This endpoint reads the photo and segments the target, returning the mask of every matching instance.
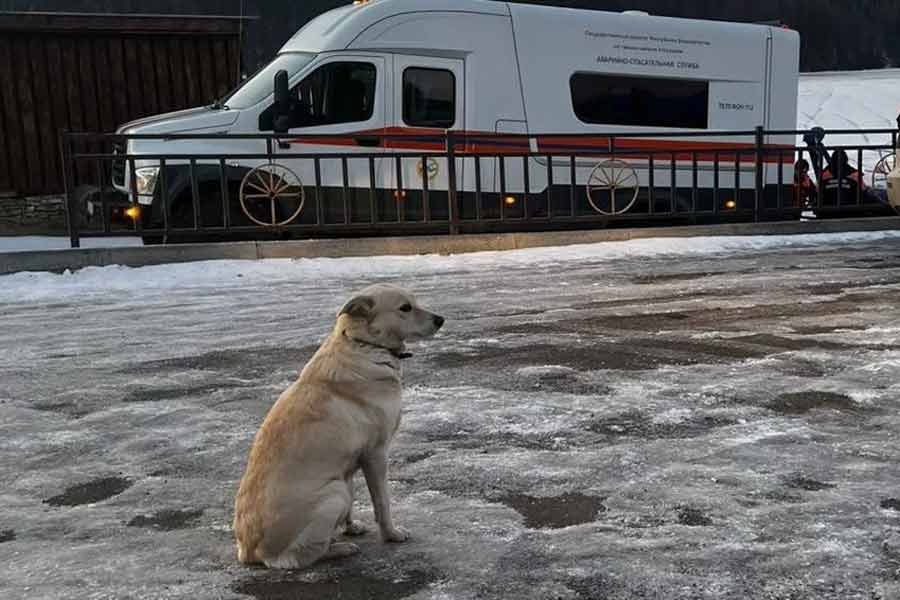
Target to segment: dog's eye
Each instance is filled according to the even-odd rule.
[[[405,312],[411,312],[412,308],[413,307],[409,304],[403,304],[399,309],[400,311]]]

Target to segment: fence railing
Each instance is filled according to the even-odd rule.
[[[820,132],[758,130],[749,131],[669,133],[499,134],[448,131],[407,134],[380,133],[311,135],[207,134],[129,135],[66,133],[60,138],[71,241],[76,248],[83,236],[140,236],[150,243],[212,239],[235,239],[504,231],[697,222],[753,221],[798,218],[807,210],[819,217],[888,213],[883,180],[894,166],[897,131],[885,129]],[[809,185],[802,185],[794,166],[802,159],[810,164]],[[839,149],[848,157],[832,173],[827,164]]]

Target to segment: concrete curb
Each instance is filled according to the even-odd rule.
[[[330,258],[387,255],[456,254],[486,251],[503,251],[534,247],[562,246],[650,238],[720,236],[773,235],[900,230],[900,217],[859,219],[728,224],[630,229],[460,235],[337,239],[319,240],[217,243],[158,246],[58,250],[0,253],[0,275],[24,271],[55,271],[74,270],[90,266],[119,265],[137,267],[161,264],[215,260],[254,260],[270,258]]]

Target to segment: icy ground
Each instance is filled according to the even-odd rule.
[[[0,277],[0,598],[425,599],[892,599],[900,596],[900,233],[642,241],[464,256],[210,263]],[[405,545],[383,546],[370,533],[357,557],[296,573],[273,573],[236,564],[230,531],[233,497],[250,441],[269,406],[313,351],[348,293],[373,281],[392,281],[415,289],[424,305],[449,317],[441,337],[417,345],[405,368],[405,414],[392,455],[391,483],[396,520],[414,535]],[[373,526],[368,494],[358,476],[357,511],[364,523]]]

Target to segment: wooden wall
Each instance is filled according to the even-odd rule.
[[[63,190],[58,133],[64,131],[112,132],[123,123],[140,117],[206,104],[230,90],[239,81],[240,59],[239,18],[20,13],[0,15],[0,192],[21,195],[53,194]]]

